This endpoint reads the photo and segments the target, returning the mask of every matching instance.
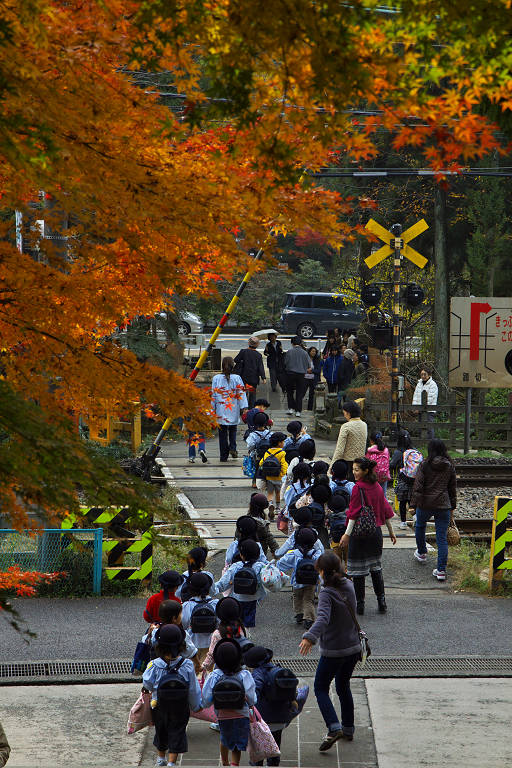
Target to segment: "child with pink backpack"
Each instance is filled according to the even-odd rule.
[[[407,529],[407,510],[418,468],[423,460],[423,456],[420,451],[414,448],[409,433],[405,431],[399,436],[397,448],[393,456],[392,463],[392,467],[398,469],[397,478],[394,490],[396,498],[399,503],[400,519],[401,517],[400,528]]]
[[[378,481],[386,495],[388,483],[391,478],[389,469],[390,461],[390,456],[389,451],[382,438],[382,432],[374,431],[369,436],[370,442],[370,446],[366,452],[365,456],[376,463],[375,471]]]

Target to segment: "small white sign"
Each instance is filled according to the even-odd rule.
[[[512,298],[508,297],[456,297],[451,299],[449,385],[453,387],[492,387],[505,388],[512,387]]]

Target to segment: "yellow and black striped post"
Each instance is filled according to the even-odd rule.
[[[512,514],[512,498],[496,496],[495,499],[491,541],[489,575],[489,587],[491,591],[496,581],[502,577],[505,570],[512,570],[512,558],[505,558],[505,549],[508,543],[512,543],[512,523],[508,523],[508,516]]]
[[[392,353],[392,382],[391,393],[392,397],[391,410],[391,430],[398,439],[399,429],[399,366],[401,307],[401,273],[403,240],[400,236],[402,233],[402,225],[396,224],[391,227],[391,231],[394,236],[391,240],[390,245],[394,251],[393,294],[393,330]]]

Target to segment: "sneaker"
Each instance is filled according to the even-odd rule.
[[[308,630],[312,627],[314,622],[311,620],[304,620],[303,623],[304,628],[307,630]]]
[[[414,555],[415,559],[422,563],[425,563],[427,559],[427,554],[420,554],[416,548]]]
[[[319,748],[319,751],[325,751],[331,748],[339,739],[343,738],[343,732],[341,729],[333,732],[328,732],[324,738]]]
[[[303,614],[301,613],[297,613],[299,614],[296,614],[294,618],[295,618],[296,623],[299,625],[303,623]]]
[[[157,767],[160,766],[167,766],[167,758],[165,757],[160,757],[158,756],[155,764]]]
[[[235,450],[230,450],[229,452],[231,457],[234,459],[238,458],[238,452]]]
[[[400,529],[404,530],[408,528],[408,526],[406,522],[401,522],[399,526]]]
[[[434,569],[432,573],[434,577],[436,577],[438,581],[445,581],[446,579],[446,572],[444,571],[438,570],[438,568]]]
[[[295,415],[296,417],[300,417],[301,416],[301,412],[299,411],[295,411]]]
[[[209,728],[214,731],[219,732],[220,732],[220,727],[218,723],[215,723],[213,722],[209,724]]]
[[[289,408],[289,410],[288,408],[286,412],[287,414],[288,415],[294,415],[294,413],[293,409]]]
[[[206,454],[204,450],[200,450],[199,453],[200,456],[203,463],[207,463],[208,460]]]
[[[195,461],[196,460],[192,457],[189,457],[188,462],[190,463],[194,463]]]

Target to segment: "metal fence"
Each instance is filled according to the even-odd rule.
[[[0,529],[0,571],[5,571],[10,567],[16,565],[26,571],[51,572],[66,570],[62,566],[64,554],[69,552],[84,553],[89,555],[91,563],[90,572],[93,593],[98,596],[101,592],[102,560],[102,548],[103,532],[102,527],[92,529],[75,529],[71,531],[58,529],[45,529],[40,532],[35,532],[28,530]]]

